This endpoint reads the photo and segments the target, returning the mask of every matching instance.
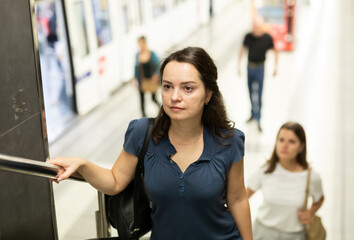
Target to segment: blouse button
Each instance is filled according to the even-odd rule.
[[[184,193],[182,192],[184,192],[184,187],[180,187],[180,192]]]
[[[182,179],[183,179],[183,174],[181,174],[183,173],[179,174],[179,178]]]

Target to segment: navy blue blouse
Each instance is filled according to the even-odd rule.
[[[230,211],[225,206],[226,201],[225,196],[226,178],[232,164],[241,160],[244,154],[244,134],[236,128],[234,137],[227,140],[231,144],[224,146],[217,144],[209,130],[204,127],[203,133],[204,149],[199,159],[193,163],[182,173],[177,164],[169,158],[177,152],[168,138],[162,139],[157,145],[151,138],[144,161],[145,171],[144,180],[149,197],[152,202],[152,227],[151,240],[237,240],[242,239]],[[142,146],[148,123],[147,117],[131,121],[125,135],[124,150],[129,153],[138,156]]]

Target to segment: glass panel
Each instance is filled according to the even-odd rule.
[[[70,59],[66,34],[67,34],[64,22],[62,6],[60,0],[52,2],[37,2],[35,8],[37,23],[37,29],[39,46],[41,70],[43,90],[48,138],[49,142],[54,141],[64,130],[74,115],[73,108],[73,92]]]
[[[143,9],[143,4],[142,0],[137,0],[138,8],[138,19],[139,25],[143,25],[144,23],[144,16],[143,11],[144,7]]]
[[[183,2],[187,1],[185,0],[173,0],[173,6],[176,6]]]
[[[75,46],[75,55],[79,56],[80,57],[84,57],[88,55],[89,53],[88,39],[86,23],[84,8],[84,5],[82,1],[74,3],[75,13],[76,31],[76,35],[78,38],[78,42],[81,43],[76,45],[78,46]]]
[[[268,23],[283,23],[283,12],[284,14],[283,5],[283,0],[266,0],[268,1],[263,1],[258,10],[259,15],[263,17],[264,21]]]
[[[142,9],[141,0],[138,0],[134,2],[129,1],[131,0],[126,0],[121,3],[121,8],[124,28],[124,32],[127,33],[137,26],[142,25],[143,17]]]
[[[123,21],[125,33],[128,33],[130,29],[132,24],[129,12],[129,8],[127,3],[123,4],[122,5],[122,11]]]
[[[155,18],[165,13],[166,11],[166,5],[165,0],[153,0],[151,1],[152,7],[152,14],[154,18]]]
[[[110,26],[109,13],[108,8],[108,4],[107,0],[92,0],[93,10],[96,29],[97,39],[98,45],[99,47],[111,42],[112,38]]]

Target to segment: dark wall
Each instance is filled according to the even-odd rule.
[[[0,0],[0,84],[0,153],[44,161],[48,155],[48,145],[46,137],[45,123],[43,107],[43,96],[41,88],[39,68],[37,45],[32,24],[33,0]],[[44,240],[57,239],[55,215],[52,186],[48,179],[15,173],[0,171],[0,239],[29,239]]]

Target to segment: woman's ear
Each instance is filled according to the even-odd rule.
[[[304,149],[304,144],[302,143],[298,152],[298,154],[302,153]]]
[[[206,91],[206,95],[205,104],[207,105],[212,97],[213,93],[213,91],[209,90]]]

